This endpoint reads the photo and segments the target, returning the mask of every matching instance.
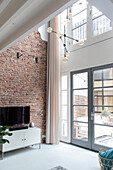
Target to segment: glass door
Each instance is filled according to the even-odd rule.
[[[97,151],[101,148],[107,149],[109,148],[113,148],[113,65],[107,65],[109,66],[105,66],[97,67],[81,71],[73,72],[71,74],[71,105],[72,127],[71,134],[72,143],[81,146],[92,149]]]
[[[89,102],[90,102],[89,95],[89,84],[90,86],[89,79],[89,70],[83,70],[85,71],[73,72],[72,71],[71,78],[71,95],[72,97],[71,102],[71,106],[72,112],[71,110],[72,116],[72,134],[71,139],[72,137],[72,143],[77,145],[89,148],[91,148],[91,144],[90,139],[91,139],[90,130],[89,131],[91,125],[89,120],[90,118],[90,114],[89,116],[90,111]]]
[[[60,126],[61,133],[60,140],[63,141],[68,142],[69,135],[68,128],[68,102],[69,104],[68,97],[69,99],[68,94],[68,75],[66,74],[62,74],[61,77],[61,98],[60,102],[61,100],[60,109],[61,109],[60,112],[61,113],[60,116],[60,122],[61,128]]]
[[[92,69],[93,83],[93,97],[92,114],[92,149],[97,150],[98,150],[101,148],[113,148],[113,67],[98,67],[100,68],[96,68]]]

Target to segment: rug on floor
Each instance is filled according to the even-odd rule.
[[[49,170],[69,170],[60,166],[56,166],[58,167],[55,167]]]

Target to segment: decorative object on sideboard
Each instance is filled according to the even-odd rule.
[[[31,122],[30,125],[30,127],[34,127],[35,126],[34,122]]]
[[[0,137],[7,136],[5,135],[12,136],[12,133],[9,133],[8,128],[7,126],[0,126]],[[0,144],[2,144],[9,143],[9,140],[0,138]]]
[[[42,137],[42,143],[46,143],[46,135],[43,134]]]

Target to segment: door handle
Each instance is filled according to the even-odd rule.
[[[94,114],[95,113],[91,112],[91,120],[95,119],[94,118]]]

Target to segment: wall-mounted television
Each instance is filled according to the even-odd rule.
[[[22,124],[29,124],[30,120],[30,106],[3,106],[5,107],[0,107],[0,125],[5,126],[21,125]]]

